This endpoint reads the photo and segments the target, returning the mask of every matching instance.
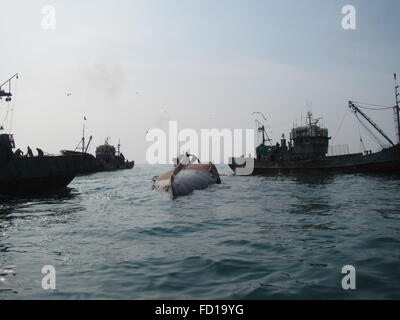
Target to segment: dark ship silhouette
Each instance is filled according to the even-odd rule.
[[[236,174],[257,175],[261,174],[294,173],[307,173],[311,172],[324,173],[387,173],[400,174],[400,134],[399,95],[398,91],[399,87],[396,83],[396,73],[395,76],[395,86],[396,104],[393,108],[395,119],[396,136],[398,140],[396,145],[373,120],[361,110],[361,106],[354,102],[349,101],[349,107],[364,127],[373,135],[368,125],[372,126],[389,144],[389,147],[381,143],[382,150],[378,152],[367,151],[363,153],[347,154],[332,156],[327,156],[329,147],[329,140],[328,129],[320,127],[319,120],[314,120],[311,112],[308,113],[306,125],[292,128],[289,143],[283,134],[280,144],[272,145],[265,130],[265,126],[258,122],[259,126],[258,131],[262,133],[262,143],[256,148],[256,158],[231,158],[229,166]],[[252,172],[245,171],[246,163],[251,167]],[[393,107],[385,107],[388,109]]]
[[[92,140],[92,135],[86,145],[85,140],[85,126],[83,132],[83,136],[80,142],[77,147],[74,151],[64,150],[60,151],[64,155],[77,155],[81,157],[82,161],[82,165],[80,170],[79,175],[89,174],[98,172],[113,171],[129,169],[133,169],[135,162],[127,160],[120,150],[121,145],[118,142],[118,147],[117,149],[109,143],[107,138],[104,144],[96,148],[95,156],[88,153],[89,146]],[[77,151],[80,147],[81,151]]]
[[[41,155],[37,157],[25,156],[25,157],[13,152],[15,148],[14,138],[12,134],[2,133],[0,136],[0,194],[5,195],[18,195],[28,193],[36,193],[66,187],[75,177],[81,169],[81,157],[74,155],[50,156]],[[18,78],[18,74],[16,74],[0,86],[0,99],[5,98],[5,102],[10,102],[12,98],[11,87],[11,82],[13,78]],[[9,84],[9,91],[5,92],[2,87]],[[3,133],[5,128],[0,128]]]

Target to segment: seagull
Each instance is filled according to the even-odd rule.
[[[71,93],[67,93],[67,96],[71,96],[72,94]]]

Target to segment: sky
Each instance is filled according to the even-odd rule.
[[[51,154],[63,149],[74,149],[81,138],[84,115],[87,135],[93,135],[92,151],[108,137],[115,146],[120,139],[125,156],[139,163],[146,163],[146,149],[152,144],[146,141],[146,132],[153,128],[166,128],[169,120],[177,120],[179,129],[192,128],[244,129],[255,127],[253,111],[263,112],[267,118],[268,132],[275,141],[284,133],[288,135],[294,123],[299,123],[309,109],[330,131],[332,145],[349,144],[352,152],[360,152],[360,135],[356,120],[348,110],[347,101],[352,100],[388,106],[394,106],[393,72],[400,73],[399,49],[400,5],[398,0],[369,1],[337,0],[324,1],[314,0],[152,0],[140,1],[17,0],[3,1],[0,13],[1,46],[0,55],[0,77],[1,83],[18,71],[19,79],[12,84],[14,97],[5,126],[14,133],[17,145],[26,151],[26,146],[39,147]],[[367,113],[394,139],[394,123],[392,110]],[[351,4],[356,8],[357,30],[343,30],[341,8]],[[43,8],[46,4],[55,7],[56,29],[45,30],[42,26]],[[375,150],[378,146],[361,130],[366,146]],[[0,105],[0,121],[5,118],[7,106],[3,99]]]

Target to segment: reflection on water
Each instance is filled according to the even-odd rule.
[[[299,203],[294,203],[289,211],[289,212],[293,214],[308,214],[327,215],[331,215],[331,211],[332,207],[329,203],[317,203],[314,201],[307,201],[309,200],[302,198],[304,199],[299,200]]]
[[[291,176],[295,184],[291,199],[291,205],[288,212],[293,214],[324,215],[331,215],[334,210],[340,207],[340,203],[337,203],[332,194],[332,184],[334,184],[337,176],[335,175],[305,174],[300,174]]]
[[[59,217],[85,210],[82,205],[68,203],[73,201],[79,194],[74,190],[70,188],[64,188],[54,192],[44,193],[33,196],[16,197],[2,196],[0,198],[0,251],[6,251],[8,247],[2,244],[2,240],[7,234],[7,230],[15,226],[15,219],[19,224],[22,220],[31,221],[34,219],[40,219],[44,217],[49,217],[54,216],[58,218],[49,221],[49,223],[60,223],[67,222],[69,219],[64,220]]]
[[[308,186],[306,187],[322,187],[326,185],[332,184],[337,176],[338,175],[332,175],[310,174],[299,174],[297,175],[292,175],[292,179],[294,180],[296,184]]]
[[[84,207],[77,200],[79,194],[76,190],[69,188],[65,188],[52,192],[39,194],[32,196],[16,197],[4,196],[0,197],[0,300],[2,293],[7,295],[16,296],[19,292],[17,288],[23,287],[23,292],[28,292],[32,290],[31,286],[24,287],[19,280],[20,273],[16,270],[21,269],[21,265],[10,264],[10,257],[17,255],[29,256],[30,255],[45,255],[49,253],[56,255],[62,255],[62,253],[54,250],[45,245],[46,239],[46,231],[56,228],[61,224],[70,224],[73,219],[72,214],[84,211]],[[13,239],[14,232],[23,232],[24,236]]]
[[[57,213],[57,209],[61,209],[57,205],[60,203],[72,200],[79,195],[76,191],[70,188],[66,188],[55,191],[47,193],[43,193],[33,196],[14,197],[8,196],[0,196],[0,219],[7,219],[9,215],[22,211],[33,206],[50,205],[54,206],[53,211]]]
[[[32,195],[18,196],[13,196],[1,195],[0,198],[0,204],[24,201],[47,200],[51,201],[52,200],[61,200],[68,199],[72,197],[76,196],[76,191],[71,188],[66,187],[68,188],[64,188],[53,191],[39,193],[39,194]]]

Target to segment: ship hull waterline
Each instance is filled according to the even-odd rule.
[[[39,194],[45,192],[49,192],[61,189],[67,187],[77,175],[81,169],[82,163],[80,156],[46,156],[44,157],[13,157],[5,164],[0,165],[0,195],[14,195]]]
[[[254,164],[254,169],[251,175],[297,174],[311,173],[320,174],[355,174],[359,173],[378,174],[400,174],[400,147],[397,145],[393,147],[376,153],[366,155],[358,154],[333,157],[328,157],[318,160],[289,161],[283,162],[266,162],[255,159]],[[233,160],[229,166],[236,174],[237,168],[241,167]]]
[[[75,175],[70,175],[72,176],[67,176],[39,178],[31,178],[9,181],[0,181],[0,195],[21,195],[36,194],[63,189],[69,185],[75,177]]]

